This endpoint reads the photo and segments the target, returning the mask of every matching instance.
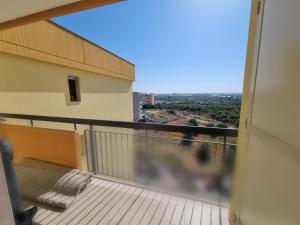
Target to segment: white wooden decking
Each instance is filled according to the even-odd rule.
[[[92,182],[88,186],[86,190],[81,193],[71,207],[62,213],[55,212],[40,208],[34,218],[35,225],[73,224],[84,225],[88,224],[133,225],[141,224],[142,225],[197,225],[229,225],[228,218],[228,208],[220,207],[215,205],[158,192],[130,185],[93,178]]]

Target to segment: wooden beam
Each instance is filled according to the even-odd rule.
[[[13,20],[0,23],[0,30],[8,29],[16,26],[23,25],[35,22],[37,21],[44,20],[60,16],[67,14],[89,9],[114,3],[119,2],[125,0],[83,0],[69,4],[46,10],[41,12],[36,13]]]

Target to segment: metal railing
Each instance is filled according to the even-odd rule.
[[[236,149],[236,144],[219,142],[218,140],[201,140],[199,136],[192,139],[186,139],[184,137],[167,137],[160,133],[155,136],[149,135],[149,132],[142,133],[138,131],[133,131],[129,133],[85,130],[85,144],[86,142],[88,169],[98,174],[114,178],[132,181],[132,182],[173,192],[180,193],[188,193],[203,199],[217,201],[224,199],[226,203],[231,189],[229,186],[225,187],[221,183],[227,179],[231,179]],[[211,186],[212,191],[208,191],[207,186]]]
[[[226,128],[204,127],[189,126],[179,125],[167,125],[151,123],[128,122],[120,121],[99,120],[93,119],[72,118],[66,117],[43,116],[37,115],[16,114],[4,113],[0,113],[0,118],[9,118],[25,120],[31,121],[32,126],[34,121],[42,121],[64,123],[69,123],[74,125],[74,129],[76,130],[76,125],[78,124],[94,126],[119,127],[117,128],[129,128],[139,130],[152,130],[163,131],[176,132],[196,134],[203,134],[216,136],[233,137],[237,137],[238,133],[238,129]]]
[[[236,148],[236,144],[232,143],[228,143],[228,137],[235,138],[238,134],[238,129],[197,127],[191,126],[165,125],[160,124],[117,121],[59,117],[32,115],[0,113],[0,118],[10,118],[30,121],[30,125],[34,126],[36,121],[41,121],[73,124],[75,130],[77,130],[77,125],[88,125],[89,129],[84,129],[85,144],[88,169],[96,174],[102,174],[108,176],[140,182],[144,184],[151,183],[160,179],[151,179],[163,171],[183,180],[196,174],[204,177],[208,174],[218,175],[211,168],[204,172],[206,167],[209,167],[205,161],[208,157],[215,168],[227,166],[234,161],[234,156]],[[96,130],[99,127],[126,128],[127,132],[108,131]],[[208,135],[211,140],[204,140],[196,136],[199,135]],[[178,134],[174,137],[164,136],[166,134]],[[185,134],[184,136],[177,135],[180,133]],[[190,138],[186,138],[186,133]],[[221,137],[216,141],[216,137]]]
[[[235,153],[236,148],[236,144],[232,143],[226,143],[215,141],[206,141],[194,139],[174,138],[159,136],[152,136],[145,134],[138,134],[134,132],[130,133],[122,133],[102,131],[95,131],[85,130],[85,139],[89,170],[93,171],[97,174],[101,174],[114,177],[135,180],[136,165],[133,161],[139,164],[141,160],[135,160],[140,153],[150,154],[155,153],[185,155],[186,156],[199,161],[206,161],[197,156],[200,150],[207,151],[207,156],[210,161],[216,160],[223,161],[227,156]],[[131,157],[135,157],[134,161]]]
[[[92,132],[94,126],[110,127],[121,128],[127,128],[137,130],[145,130],[147,135],[147,131],[151,130],[156,131],[177,132],[187,134],[198,135],[200,134],[214,136],[219,136],[223,137],[224,151],[226,150],[227,141],[227,137],[237,137],[238,133],[238,129],[225,128],[205,127],[190,126],[178,125],[167,125],[151,123],[126,122],[122,121],[98,120],[94,119],[72,118],[66,117],[42,116],[38,115],[14,114],[6,113],[0,113],[0,118],[10,118],[17,119],[26,120],[30,121],[31,126],[34,126],[34,121],[43,121],[61,123],[68,123],[73,124],[75,130],[77,130],[77,124],[85,125],[89,125]],[[90,135],[92,141],[93,139],[93,135]]]

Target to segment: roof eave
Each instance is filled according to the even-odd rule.
[[[0,30],[2,30],[12,28],[16,26],[23,25],[31,23],[56,17],[71,13],[73,13],[97,7],[115,3],[118,2],[125,1],[123,0],[82,0],[77,2],[76,2],[57,7],[46,10],[29,15],[12,20],[0,23]]]

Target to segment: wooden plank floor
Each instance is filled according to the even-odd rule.
[[[193,200],[154,191],[130,185],[93,178],[92,182],[88,186],[78,197],[68,210],[60,213],[48,210],[40,207],[34,219],[34,224],[39,225],[52,225],[56,224],[65,225],[84,225],[89,224],[93,225],[97,224],[122,225],[135,225],[139,224],[144,225],[223,225],[229,225],[228,218],[228,208]]]

